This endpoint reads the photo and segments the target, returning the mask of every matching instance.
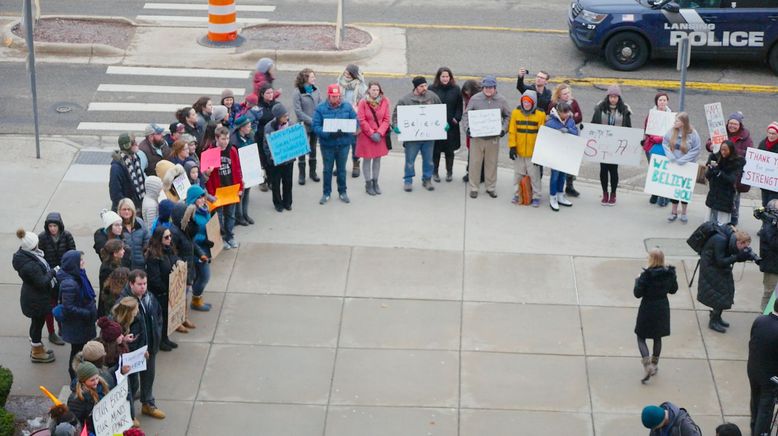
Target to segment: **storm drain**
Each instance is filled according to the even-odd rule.
[[[113,152],[109,151],[80,151],[74,163],[74,164],[91,165],[107,165],[111,163],[112,157]]]
[[[664,252],[665,256],[672,257],[697,257],[697,255],[688,245],[685,238],[648,238],[644,240],[645,250],[647,251],[655,247],[659,248]]]

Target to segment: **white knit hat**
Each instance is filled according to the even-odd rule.
[[[103,222],[103,229],[107,229],[117,222],[122,222],[122,218],[115,212],[108,210],[104,209],[100,214],[101,218]]]
[[[21,228],[16,231],[17,236],[21,241],[21,249],[27,251],[31,251],[37,248],[39,240],[37,235],[32,232],[28,232]]]

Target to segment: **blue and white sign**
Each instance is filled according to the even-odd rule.
[[[266,137],[272,156],[273,162],[277,165],[290,161],[300,156],[310,152],[310,146],[306,132],[302,122],[272,133]]]

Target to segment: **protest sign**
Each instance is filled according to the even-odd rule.
[[[680,165],[670,162],[666,157],[654,154],[651,157],[647,173],[644,192],[666,198],[688,202],[691,202],[696,178],[698,165],[694,163],[688,163],[684,165]]]
[[[447,133],[445,129],[447,121],[447,112],[445,104],[435,104],[431,105],[405,105],[397,106],[397,128],[401,131],[398,135],[398,140],[402,142],[415,141],[429,141],[447,139]]]
[[[552,128],[541,126],[536,139],[534,151],[532,158],[533,163],[572,175],[577,175],[579,171],[584,151],[585,142],[582,137],[571,134],[561,132]]]
[[[584,123],[580,135],[585,141],[584,160],[588,161],[639,167],[644,153],[641,144],[644,135],[642,129]]]
[[[147,350],[147,346],[145,345],[132,352],[122,354],[119,366],[119,371],[124,366],[130,366],[130,371],[125,376],[146,370],[147,364],[145,354]]]
[[[209,149],[202,152],[200,158],[200,166],[201,172],[204,172],[211,168],[219,169],[221,165],[221,149],[217,147],[214,147]]]
[[[186,197],[187,191],[191,185],[188,177],[186,174],[182,174],[175,178],[174,178],[172,183],[176,193],[177,193],[181,201],[185,201]]]
[[[277,165],[290,161],[300,156],[310,152],[310,146],[308,142],[308,136],[302,123],[298,123],[281,130],[272,133],[266,137],[271,153],[274,164]]]
[[[718,152],[719,149],[722,142],[727,139],[727,135],[726,126],[721,103],[717,102],[718,103],[705,104],[704,106],[706,119],[712,146],[713,152]]]
[[[217,208],[231,204],[240,203],[240,198],[239,194],[240,188],[240,184],[231,185],[217,188],[214,195],[216,197],[216,201],[212,203],[210,202],[207,203],[211,212]]]
[[[167,334],[171,335],[176,329],[182,325],[186,317],[186,308],[187,264],[179,259],[174,266],[169,275],[168,308],[168,330]]]
[[[92,419],[96,436],[113,436],[117,434],[121,434],[126,430],[132,427],[133,423],[130,412],[130,405],[127,399],[129,391],[128,380],[125,378],[106,394],[94,407],[92,411]]]
[[[217,257],[221,252],[223,248],[223,240],[221,234],[221,227],[219,219],[218,214],[214,214],[207,223],[206,228],[207,237],[209,241],[213,243],[213,245],[210,249],[212,259]]]
[[[264,182],[264,175],[261,166],[258,150],[258,145],[255,143],[238,149],[241,169],[243,177],[244,189],[258,185]]]
[[[744,184],[771,191],[778,192],[778,153],[775,153],[750,147],[746,149],[746,162],[741,181]]]
[[[499,136],[502,131],[502,124],[501,109],[486,109],[484,110],[471,110],[467,112],[468,120],[468,125],[471,137],[488,137]]]
[[[645,135],[663,136],[672,128],[675,121],[676,113],[673,112],[661,111],[654,109],[650,109],[645,131]]]
[[[342,132],[351,133],[355,133],[357,128],[357,120],[355,119],[327,118],[323,120],[323,132],[336,132],[339,130]]]

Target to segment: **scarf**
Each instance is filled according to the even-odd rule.
[[[141,201],[145,196],[145,179],[143,171],[141,167],[140,159],[136,156],[122,151],[121,154],[122,160],[128,171],[137,196]]]
[[[774,142],[770,142],[769,139],[765,139],[765,147],[767,151],[772,151],[778,144],[778,140],[777,140]]]
[[[50,266],[46,260],[45,259],[44,253],[40,248],[36,248],[36,249],[29,251],[29,252],[33,254],[36,258],[45,268],[46,272],[50,271]]]
[[[357,78],[347,79],[343,76],[340,76],[338,81],[339,85],[345,89],[354,90],[356,90],[362,83],[362,81]]]
[[[379,95],[376,99],[372,99],[369,94],[364,97],[366,101],[374,110],[378,108],[382,101],[382,95]]]
[[[80,269],[80,275],[82,286],[83,293],[90,301],[94,301],[96,298],[96,296],[93,288],[84,269]]]
[[[314,89],[313,85],[307,84],[305,85],[304,86],[304,90],[306,94],[310,94],[312,93]]]

